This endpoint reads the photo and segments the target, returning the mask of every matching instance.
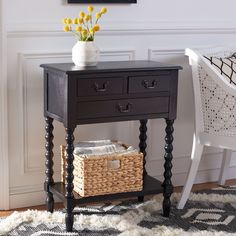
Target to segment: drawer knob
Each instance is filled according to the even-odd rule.
[[[99,84],[95,82],[94,84],[94,88],[96,92],[105,92],[107,89],[109,82],[110,81],[107,81],[104,83],[103,84],[101,87],[98,85]]]
[[[148,84],[150,83],[146,80],[144,80],[143,79],[142,84],[146,89],[154,89],[155,88],[157,84],[156,80],[153,80],[151,84]]]
[[[123,113],[127,113],[131,111],[132,107],[132,105],[133,104],[129,103],[125,106],[121,105],[122,104],[117,104],[117,108],[119,111],[119,112]]]

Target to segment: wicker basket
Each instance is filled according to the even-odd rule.
[[[142,190],[143,186],[143,154],[138,152],[130,152],[132,153],[120,154],[114,154],[98,156],[94,156],[90,158],[85,158],[74,154],[74,173],[74,191],[83,197],[93,196],[98,195],[111,194],[121,192],[127,192],[138,191]],[[63,183],[65,183],[65,146],[61,146],[61,178]],[[123,146],[127,148],[124,144]]]

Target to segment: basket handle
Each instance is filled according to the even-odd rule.
[[[112,160],[107,160],[107,170],[114,171],[121,170],[122,168],[122,163],[120,159],[110,159]]]

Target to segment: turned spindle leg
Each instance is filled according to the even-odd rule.
[[[173,136],[172,135],[174,130],[173,126],[174,120],[172,120],[166,119],[166,126],[167,124],[165,131],[166,131],[165,142],[166,142],[165,147],[165,153],[164,157],[165,159],[164,170],[165,168],[164,175],[164,181],[162,185],[163,187],[163,194],[164,198],[163,203],[163,214],[165,217],[169,217],[171,207],[171,203],[170,198],[173,191],[173,186],[171,181],[172,173],[171,171],[172,167],[172,157],[173,159],[172,152],[173,148],[172,144],[173,140]]]
[[[74,133],[74,128],[72,129],[66,128],[66,175],[65,180],[66,178],[66,182],[65,186],[66,190],[65,196],[67,200],[66,205],[66,214],[65,219],[66,225],[66,229],[68,232],[72,232],[73,228],[74,218],[73,210],[74,208],[74,204],[73,187],[74,189],[73,181],[74,177],[73,172],[74,168],[73,163],[74,158],[73,153],[74,147],[73,143],[74,139],[73,131]]]
[[[44,188],[45,190],[47,195],[46,199],[46,203],[47,209],[49,212],[53,212],[54,208],[54,200],[53,195],[50,191],[50,186],[54,184],[53,175],[53,137],[54,139],[53,132],[53,128],[54,130],[53,123],[53,119],[48,117],[45,117],[46,124],[45,127],[46,133],[45,138],[46,142],[45,146],[46,150],[45,155],[46,159],[45,163],[46,169],[45,173],[46,175],[46,179],[44,184]]]
[[[147,121],[149,120],[140,120],[140,125],[139,132],[140,130],[139,141],[140,139],[139,148],[141,153],[142,151],[144,159],[143,160],[143,176],[144,178],[147,174],[145,166],[146,164],[146,151],[147,143],[146,145],[147,135],[146,136],[147,128]],[[139,196],[138,199],[139,202],[143,202],[144,200],[144,196]]]

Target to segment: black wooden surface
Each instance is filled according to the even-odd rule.
[[[82,102],[78,102],[76,108],[78,110],[77,117],[78,121],[84,119],[92,117],[95,119],[97,118],[104,117],[104,122],[106,122],[106,117],[121,117],[120,119],[122,120],[122,116],[132,116],[145,114],[166,113],[168,112],[169,101],[168,97],[153,97],[155,98],[128,99],[110,100],[102,101]]]
[[[95,3],[93,4],[98,3],[137,3],[137,0],[68,0],[68,3],[87,3],[85,4],[90,3]]]
[[[126,83],[126,79],[121,77],[107,77],[105,76],[101,78],[94,78],[78,79],[77,82],[77,96],[79,97],[98,96],[111,95],[118,94],[122,94],[124,93],[124,89],[127,87]]]
[[[66,211],[66,218],[65,216],[66,227],[67,231],[71,232],[73,228],[74,217],[73,212],[74,206],[74,201],[73,190],[74,186],[73,181],[74,177],[73,173],[74,167],[73,163],[74,157],[73,153],[74,149],[74,144],[73,146],[74,138],[74,134],[73,136],[74,128],[66,128],[66,165],[65,167],[66,171],[65,180],[66,178],[65,190],[64,197],[65,195],[66,205],[65,203]]]
[[[127,62],[101,62],[95,67],[78,68],[69,63],[61,64],[47,64],[42,66],[45,70],[45,99],[44,114],[57,120],[64,123],[65,127],[73,127],[79,124],[107,122],[115,121],[134,120],[156,118],[160,117],[174,119],[176,118],[177,96],[178,70],[182,67],[163,64],[157,62],[147,61],[129,61]],[[131,109],[125,109],[126,107]]]
[[[182,67],[150,61],[134,61],[116,62],[100,62],[97,66],[93,67],[79,68],[67,63],[55,64],[47,64],[41,65],[44,69],[44,113],[46,121],[46,174],[45,189],[47,193],[47,205],[49,211],[53,211],[53,193],[64,201],[66,210],[66,227],[67,231],[72,231],[73,227],[73,208],[77,204],[96,201],[111,200],[122,197],[138,197],[138,201],[142,201],[145,195],[159,193],[163,191],[164,196],[163,209],[165,216],[169,216],[171,205],[170,198],[173,188],[171,181],[173,128],[173,123],[177,112],[177,98],[178,72]],[[140,120],[140,141],[139,145],[140,149],[144,154],[144,183],[142,191],[126,193],[120,193],[107,195],[82,198],[73,191],[73,141],[74,139],[73,132],[76,126],[82,124],[122,121],[127,121],[129,120]],[[146,124],[148,119],[154,118],[165,118],[167,123],[166,132],[166,137],[164,173],[165,180],[162,189],[159,181],[147,175],[145,165],[147,130]],[[53,184],[53,119],[63,123],[66,131],[66,149],[67,153],[66,160],[66,184],[59,183]]]
[[[44,188],[47,194],[46,201],[47,210],[52,213],[54,209],[54,201],[53,194],[49,191],[50,186],[54,184],[53,175],[54,171],[53,170],[53,146],[54,146],[53,141],[54,136],[53,135],[53,130],[54,128],[52,122],[53,124],[53,119],[49,117],[46,117],[45,119],[46,123],[45,128],[46,132],[45,139],[46,140],[45,147],[46,151],[45,152],[45,160],[46,172],[45,170],[46,177],[44,185]]]
[[[172,157],[173,145],[172,146],[173,139],[173,135],[174,130],[173,126],[174,120],[172,120],[166,119],[166,127],[165,131],[166,131],[165,141],[166,143],[164,149],[165,149],[165,153],[164,157],[165,159],[164,170],[165,168],[164,174],[163,191],[164,200],[163,201],[163,210],[164,216],[169,217],[170,212],[171,204],[170,198],[173,191],[173,186],[171,181],[172,173],[171,171],[172,167],[172,163],[173,155]]]
[[[140,125],[139,129],[140,133],[139,138],[140,142],[139,143],[139,149],[141,153],[142,151],[144,159],[143,164],[143,176],[145,177],[147,174],[146,167],[145,169],[146,161],[146,155],[147,155],[146,151],[147,143],[146,144],[147,136],[147,124],[148,120],[140,120]]]
[[[146,76],[130,76],[129,79],[129,93],[150,93],[164,91],[169,91],[169,85],[170,81],[169,77],[169,73],[165,75],[163,72],[163,74],[159,73],[161,74]]]
[[[40,65],[44,68],[45,68],[66,73],[67,74],[77,74],[75,75],[83,74],[98,73],[107,72],[105,73],[112,72],[119,72],[146,71],[144,72],[150,71],[167,72],[171,70],[178,70],[182,69],[182,67],[173,65],[165,64],[153,61],[139,60],[135,61],[116,61],[102,62],[98,62],[97,66],[83,67],[78,67],[71,63],[56,63],[46,64]]]
[[[143,190],[142,191],[130,192],[125,192],[113,194],[109,194],[100,196],[85,197],[81,197],[80,195],[75,192],[73,192],[75,205],[76,204],[80,204],[87,203],[104,201],[115,200],[121,198],[125,198],[142,196],[154,194],[162,193],[163,189],[161,186],[161,182],[158,180],[148,175],[147,174],[144,178]],[[64,184],[60,182],[56,183],[50,187],[50,191],[53,193],[63,201],[65,202],[66,201],[65,197],[64,197],[66,193],[66,189]]]

